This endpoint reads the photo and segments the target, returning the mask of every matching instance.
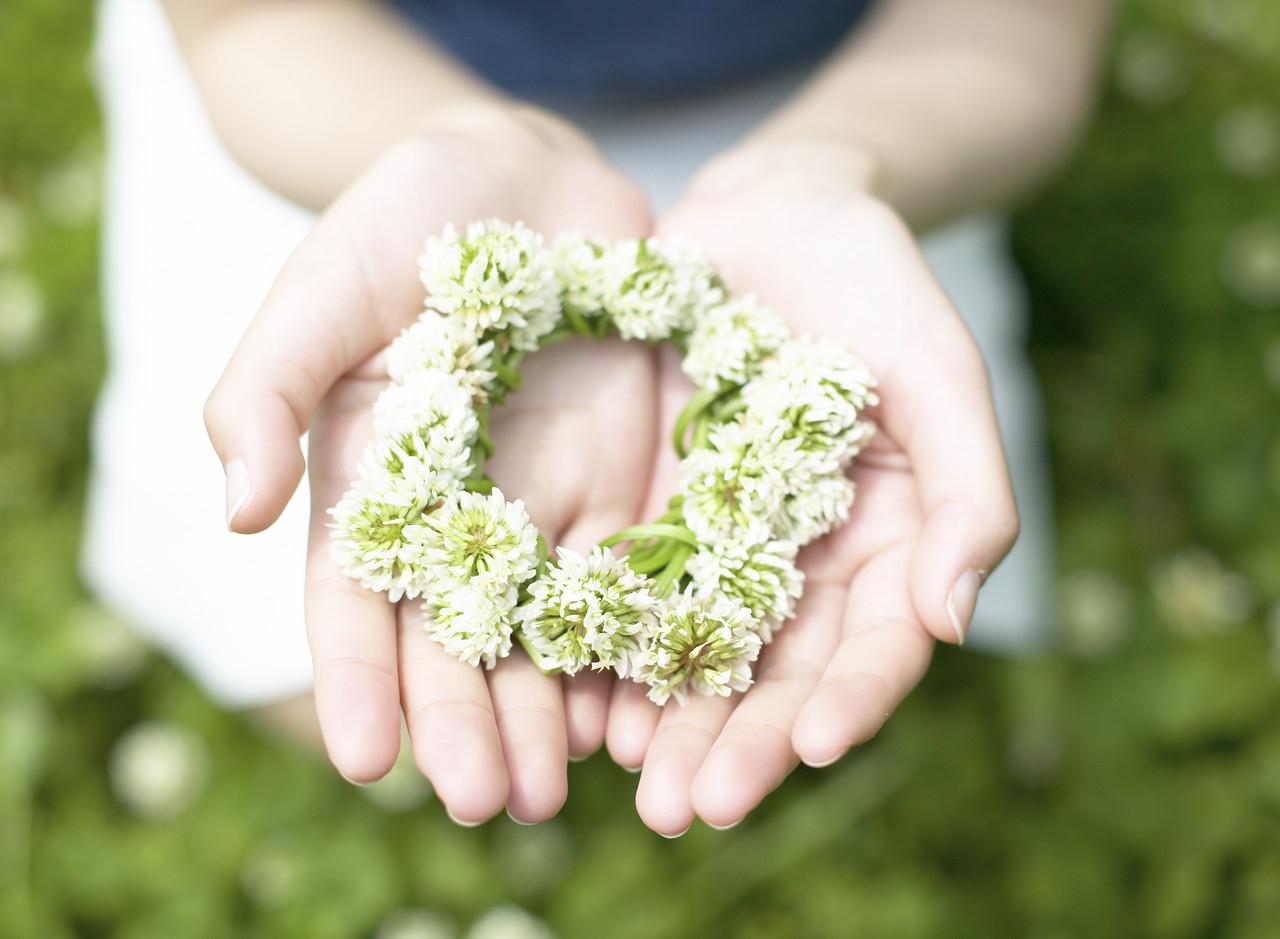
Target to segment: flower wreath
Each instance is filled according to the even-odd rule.
[[[369,589],[386,592],[390,600],[421,598],[427,630],[449,653],[470,664],[491,667],[519,641],[542,671],[572,674],[589,667],[648,684],[653,702],[686,701],[688,691],[724,695],[747,688],[761,647],[793,612],[804,587],[796,550],[846,519],[855,491],[845,469],[874,432],[863,411],[878,402],[871,373],[845,349],[790,337],[783,319],[748,296],[730,299],[711,265],[688,247],[648,238],[607,243],[580,235],[561,236],[551,247],[524,225],[492,220],[430,238],[420,263],[427,309],[386,351],[390,382],[374,406],[375,435],[364,454],[358,479],[330,514],[343,571]],[[559,547],[553,559],[520,500],[508,501],[483,470],[494,449],[487,431],[491,409],[520,387],[520,365],[527,355],[565,336],[604,337],[615,332],[624,340],[672,341],[684,352],[683,369],[699,388],[674,424],[674,447],[680,458],[680,488],[663,517],[616,533],[584,556]]]

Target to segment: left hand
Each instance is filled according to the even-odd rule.
[[[760,657],[752,689],[731,698],[694,697],[687,706],[658,709],[644,700],[642,687],[620,682],[611,705],[607,741],[614,758],[625,767],[644,767],[637,795],[638,812],[649,827],[670,837],[685,831],[696,815],[717,828],[737,823],[792,771],[798,760],[822,767],[873,736],[927,669],[934,640],[960,643],[969,624],[981,582],[1008,552],[1018,533],[1018,520],[983,361],[968,330],[929,270],[908,229],[892,209],[869,194],[859,165],[822,152],[724,159],[701,176],[686,199],[659,224],[659,235],[686,240],[706,252],[734,294],[753,293],[788,319],[794,333],[839,342],[860,356],[879,380],[882,403],[872,414],[879,433],[850,471],[859,489],[849,522],[800,554],[807,583],[797,614]],[[692,389],[669,354],[661,380],[664,416],[668,427]],[[652,510],[658,512],[674,489],[675,458],[667,452],[653,474]]]

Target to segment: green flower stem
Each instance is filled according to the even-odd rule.
[[[543,658],[536,650],[521,630],[517,629],[514,633],[514,637],[525,651],[535,666],[545,675],[559,675],[563,670],[558,667],[547,667]]]
[[[704,412],[714,404],[725,392],[718,389],[704,389],[694,394],[676,419],[673,429],[673,442],[675,451],[679,457],[683,458],[690,452],[684,443],[691,423],[695,426],[695,439],[697,435],[697,426]]]
[[[562,307],[563,318],[567,321],[572,332],[577,335],[581,336],[590,337],[594,336],[592,325],[580,312],[568,305]]]
[[[717,402],[711,410],[712,419],[716,423],[724,423],[746,409],[746,403],[740,393],[735,392],[722,400]]]
[[[695,426],[693,435],[692,446],[695,449],[701,449],[706,447],[713,422],[702,418]]]
[[[605,547],[612,547],[622,542],[631,541],[637,542],[656,539],[674,540],[696,550],[698,542],[694,534],[682,525],[662,524],[653,523],[629,526],[599,543]]]
[[[660,543],[655,549],[642,553],[632,553],[627,555],[626,560],[629,566],[638,574],[650,575],[665,569],[672,559],[677,551],[683,547],[678,541],[668,540]]]
[[[687,563],[696,551],[696,547],[691,547],[682,543],[678,547],[666,567],[655,577],[652,591],[658,598],[664,598],[670,595],[683,575]]]
[[[555,344],[563,340],[575,337],[577,334],[570,328],[561,326],[542,337],[539,341],[539,349],[543,349]]]
[[[482,472],[478,472],[464,480],[462,484],[465,491],[476,493],[487,494],[491,492],[495,487],[494,481]]]
[[[495,375],[505,388],[512,391],[518,390],[522,385],[522,377],[519,371],[500,359],[493,362],[493,370]]]

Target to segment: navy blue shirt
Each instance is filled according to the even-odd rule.
[[[834,46],[868,9],[872,0],[392,0],[393,5],[466,64],[507,90],[523,94],[551,93],[590,98],[613,96],[649,96],[703,89],[816,58]]]

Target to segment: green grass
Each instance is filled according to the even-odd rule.
[[[370,936],[396,909],[430,909],[461,930],[494,905],[517,904],[542,916],[561,937],[1037,936],[1271,937],[1280,919],[1280,235],[1280,15],[1269,1],[1135,3],[1125,15],[1098,122],[1073,166],[1015,220],[1015,248],[1035,297],[1033,351],[1049,404],[1059,530],[1061,649],[1037,660],[1010,662],[942,650],[928,679],[874,744],[827,772],[799,771],[749,822],[726,834],[699,827],[674,843],[646,832],[633,815],[633,778],[599,758],[571,769],[571,803],[555,822],[528,830],[500,820],[474,832],[453,827],[409,771],[370,791],[344,785],[318,757],[282,745],[222,711],[85,597],[74,570],[86,469],[88,413],[104,364],[97,298],[92,182],[99,151],[96,113],[84,63],[92,26],[75,0],[10,0],[0,7],[0,850],[0,936]],[[121,736],[150,721],[169,731],[186,782],[147,816],[122,804],[108,771]]]

